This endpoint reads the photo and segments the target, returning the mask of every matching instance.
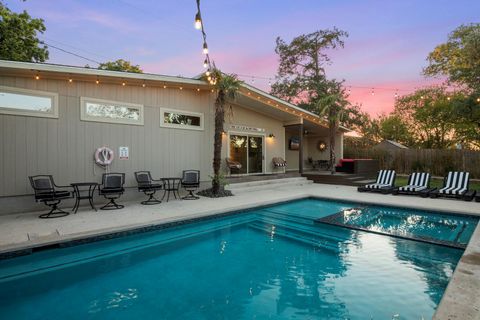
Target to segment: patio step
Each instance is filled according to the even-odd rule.
[[[263,180],[246,182],[230,184],[225,187],[234,193],[238,193],[242,192],[264,190],[271,190],[282,187],[296,186],[303,185],[308,185],[314,182],[309,180],[304,177],[297,177],[293,178],[287,178],[268,180]]]

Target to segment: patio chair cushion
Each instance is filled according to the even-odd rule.
[[[393,187],[395,178],[395,174],[396,175],[394,170],[380,170],[378,174],[376,182],[372,184],[365,185],[365,188],[370,189],[379,189],[384,188]]]
[[[410,174],[408,182],[406,186],[399,187],[399,191],[415,192],[423,190],[427,188],[428,188],[429,183],[430,179],[430,175],[429,173],[421,172],[415,172],[411,174]]]
[[[443,194],[452,195],[462,195],[468,191],[469,177],[469,172],[449,172],[443,188],[439,189],[439,193]]]
[[[122,193],[124,192],[124,188],[103,188],[101,189],[100,190],[100,194],[109,194]]]
[[[437,191],[443,194],[457,195],[461,195],[468,191],[468,185],[470,177],[470,172],[450,171],[447,176],[444,187]]]
[[[53,192],[40,192],[34,197],[38,200],[47,200],[55,198],[56,199],[60,199],[69,198],[71,195],[72,194],[68,191],[57,191]]]

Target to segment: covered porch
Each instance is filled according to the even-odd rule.
[[[328,171],[330,164],[330,159],[329,130],[326,126],[304,119],[301,123],[288,125],[285,126],[285,152],[286,160],[288,164],[287,171],[293,171],[303,173],[314,170],[317,171]],[[344,129],[340,127],[340,130],[336,133],[334,149],[336,153],[336,163],[343,157],[343,135]],[[298,142],[298,147],[294,144]]]

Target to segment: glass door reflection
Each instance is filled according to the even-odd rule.
[[[237,135],[230,135],[230,160],[238,162],[243,166],[238,170],[238,174],[244,174],[248,172],[248,159],[247,155],[248,149],[248,141],[247,143],[248,138],[247,136]]]
[[[263,173],[263,137],[255,136],[249,136],[248,141],[248,173]]]

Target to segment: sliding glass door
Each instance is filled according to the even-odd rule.
[[[238,173],[243,174],[248,174],[263,173],[263,164],[264,160],[263,145],[263,136],[255,136],[236,134],[231,134],[229,143],[230,147],[229,156],[231,160],[239,162],[242,166]]]

